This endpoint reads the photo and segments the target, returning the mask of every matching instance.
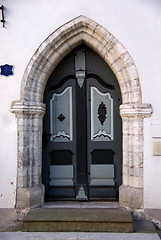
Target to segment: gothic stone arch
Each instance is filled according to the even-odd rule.
[[[18,125],[18,162],[17,185],[17,190],[16,207],[21,208],[35,206],[40,206],[43,202],[43,186],[41,180],[41,165],[42,145],[41,141],[42,129],[42,121],[45,111],[45,107],[43,103],[43,96],[46,83],[50,75],[59,62],[72,50],[77,46],[84,43],[91,48],[103,58],[113,71],[119,83],[122,95],[123,104],[120,107],[120,112],[123,122],[123,183],[120,189],[120,196],[119,201],[122,206],[133,208],[142,208],[143,206],[143,132],[143,119],[150,116],[152,112],[151,105],[142,103],[141,89],[138,74],[134,62],[127,51],[119,41],[110,33],[104,28],[90,19],[84,16],[79,16],[59,28],[50,35],[39,47],[31,59],[24,73],[21,88],[21,97],[19,101],[14,101],[11,106],[11,112],[16,114]]]

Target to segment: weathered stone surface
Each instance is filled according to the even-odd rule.
[[[16,208],[20,209],[33,207],[40,206],[43,204],[44,200],[43,198],[44,194],[44,186],[41,184],[40,186],[36,186],[31,188],[18,188],[17,191],[17,199]]]
[[[120,206],[123,207],[127,207],[127,206],[131,209],[139,209],[143,208],[143,190],[141,187],[140,189],[132,187],[124,186],[122,185],[119,189],[119,198]]]
[[[75,231],[82,232],[133,232],[133,222],[131,214],[129,211],[118,209],[94,209],[88,208],[84,209],[80,208],[57,208],[53,209],[47,208],[42,208],[38,209],[30,210],[27,216],[23,220],[23,231],[35,231],[44,232],[48,231],[57,232],[77,232]]]

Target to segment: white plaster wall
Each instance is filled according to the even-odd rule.
[[[161,86],[160,82],[161,70],[160,58],[161,54],[161,32],[160,28],[161,16],[161,0],[93,0],[58,0],[60,1],[52,0],[1,0],[1,4],[3,4],[6,9],[5,13],[6,27],[2,29],[2,25],[0,22],[0,65],[9,64],[14,65],[14,75],[9,77],[0,76],[0,95],[1,99],[0,124],[0,131],[1,135],[0,140],[0,207],[14,207],[15,201],[17,148],[16,137],[16,117],[8,111],[12,100],[18,100],[20,95],[20,86],[22,77],[25,69],[31,57],[42,42],[55,30],[60,26],[70,20],[80,15],[84,15],[99,23],[114,35],[126,47],[136,64],[140,78],[143,96],[143,103],[151,103],[154,112],[151,118],[145,120],[145,140],[144,149],[145,153],[144,184],[145,188],[144,195],[144,203],[146,208],[161,208],[160,200],[158,196],[161,196],[161,157],[153,157],[152,152],[152,145],[151,124],[154,122],[161,123],[160,109],[161,97]]]

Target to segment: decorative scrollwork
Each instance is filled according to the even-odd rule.
[[[106,106],[102,101],[98,108],[98,116],[99,114],[98,118],[102,125],[103,125],[107,117],[106,118],[107,111]]]

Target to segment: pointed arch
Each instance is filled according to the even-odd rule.
[[[35,53],[31,59],[25,71],[23,78],[21,89],[21,100],[24,100],[37,102],[42,102],[44,89],[47,81],[50,75],[59,62],[72,50],[77,46],[84,43],[91,48],[101,56],[110,67],[113,71],[119,83],[121,89],[123,102],[124,104],[129,103],[141,103],[141,91],[139,79],[136,67],[131,57],[128,52],[125,48],[115,37],[99,24],[84,16],[80,16],[76,18],[65,24],[52,33],[40,46]]]

